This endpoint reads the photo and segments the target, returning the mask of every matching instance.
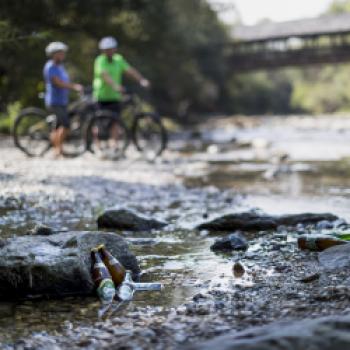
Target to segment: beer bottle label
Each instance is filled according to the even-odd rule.
[[[105,269],[107,267],[102,263],[97,263],[94,265],[94,269],[95,268]]]
[[[112,256],[109,258],[109,261],[110,265],[119,265],[118,261]]]
[[[118,296],[121,301],[128,301],[132,300],[135,289],[132,284],[126,283],[124,283],[119,287],[118,292]]]
[[[115,295],[115,288],[112,280],[108,279],[104,279],[100,284],[97,290],[97,293],[102,303],[110,303],[112,302]]]

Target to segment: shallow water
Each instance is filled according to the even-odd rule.
[[[155,237],[151,244],[141,245],[143,244],[132,245],[132,250],[137,256],[143,273],[141,280],[146,282],[159,281],[163,283],[165,287],[162,292],[137,292],[131,305],[143,307],[162,307],[177,306],[181,304],[205,286],[229,283],[232,278],[231,264],[227,264],[227,258],[208,253],[213,238],[202,239],[198,240],[198,236],[190,232],[166,232]],[[99,320],[98,313],[101,306],[96,298],[88,298],[71,297],[60,300],[37,300],[14,303],[0,303],[0,343],[11,343],[17,339],[28,335],[34,332],[59,332],[73,326],[92,324]],[[113,313],[114,316],[123,314],[125,309],[121,308]]]

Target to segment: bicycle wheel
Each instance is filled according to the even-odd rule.
[[[81,116],[76,114],[70,117],[70,129],[64,142],[62,146],[63,155],[66,157],[71,157],[71,158],[80,156],[82,154],[86,151],[86,144],[85,137],[84,122]]]
[[[16,118],[14,123],[13,132],[14,141],[15,145],[27,155],[32,157],[41,156],[47,152],[51,145],[49,137],[50,133],[50,125],[47,114],[44,110],[33,107],[23,109]]]
[[[157,157],[161,155],[167,145],[167,133],[165,128],[161,121],[161,119],[158,114],[154,113],[143,113],[136,116],[132,128],[132,135],[133,141],[138,151],[139,151],[144,155],[146,159],[153,160]]]
[[[122,157],[128,145],[129,139],[127,130],[123,122],[111,111],[100,111],[89,121],[86,133],[86,148],[91,152],[103,159],[115,160]]]

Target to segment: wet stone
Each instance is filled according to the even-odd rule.
[[[222,231],[240,230],[245,231],[255,231],[276,230],[280,226],[293,226],[302,225],[303,230],[305,225],[315,225],[319,222],[326,220],[332,222],[338,220],[339,218],[333,214],[325,213],[318,214],[312,213],[293,214],[291,215],[274,216],[262,214],[255,211],[249,211],[251,212],[246,212],[230,214],[219,217],[211,221],[203,223],[197,226],[197,230]]]
[[[336,228],[344,228],[348,227],[348,225],[346,221],[342,219],[339,219],[333,222],[333,227]]]
[[[347,272],[350,267],[350,243],[341,245],[334,246],[319,253],[318,257],[321,267],[326,271],[341,271],[346,269]]]
[[[348,316],[335,316],[313,319],[309,319],[293,322],[278,322],[265,326],[253,328],[239,332],[235,331],[215,338],[209,341],[187,346],[185,349],[190,350],[194,350],[198,349],[205,350],[215,349],[230,350],[278,350],[282,349],[289,350],[320,349],[326,350],[345,349],[350,348],[350,339],[348,335],[350,330],[350,317]],[[247,316],[245,312],[236,314],[243,317]]]
[[[242,230],[245,231],[254,231],[276,229],[277,227],[276,222],[272,218],[268,216],[264,216],[257,214],[253,212],[245,212],[243,213],[231,214],[223,216],[208,222],[198,225],[197,229],[201,230],[220,231]]]
[[[335,226],[334,225],[332,222],[325,220],[318,222],[316,226],[316,229],[319,230],[331,229]]]
[[[126,241],[121,237],[113,233],[91,232],[77,232],[60,233],[50,236],[25,236],[8,239],[6,245],[0,249],[0,300],[24,298],[41,295],[56,297],[72,295],[91,295],[94,289],[90,273],[90,250],[97,245],[105,244],[107,248],[126,268],[131,270],[137,275],[140,271],[135,257],[129,250]],[[77,240],[76,246],[66,245],[73,239]]]
[[[245,269],[243,265],[238,261],[234,263],[233,268],[233,274],[235,278],[241,278],[244,274],[245,273]]]
[[[158,229],[162,228],[167,225],[167,223],[150,218],[131,210],[127,209],[112,209],[105,211],[102,215],[98,217],[97,222],[99,228],[105,228],[125,230],[132,231],[142,231],[147,230]]]
[[[23,198],[19,198],[12,196],[7,197],[5,196],[0,196],[0,213],[3,212],[9,211],[18,210],[22,209],[24,200]]]
[[[210,248],[213,251],[223,251],[242,250],[247,250],[248,248],[248,243],[244,236],[240,233],[238,232],[229,235],[226,237],[218,239],[215,242]]]
[[[33,229],[28,232],[28,234],[33,235],[39,235],[48,236],[54,234],[55,232],[52,228],[46,225],[40,224],[41,225],[36,225]]]
[[[276,218],[277,222],[282,225],[290,226],[294,226],[298,224],[310,225],[315,224],[322,221],[328,221],[332,222],[338,220],[339,218],[335,215],[328,213],[304,213],[300,214],[287,215],[277,216]]]

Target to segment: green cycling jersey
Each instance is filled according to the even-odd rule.
[[[125,60],[123,56],[119,54],[114,54],[110,61],[105,54],[101,54],[95,59],[94,66],[93,94],[95,99],[100,102],[107,101],[120,101],[121,97],[122,97],[120,93],[116,91],[109,85],[105,82],[102,76],[103,71],[107,73],[118,86],[122,84],[123,73],[130,68],[129,63]]]

